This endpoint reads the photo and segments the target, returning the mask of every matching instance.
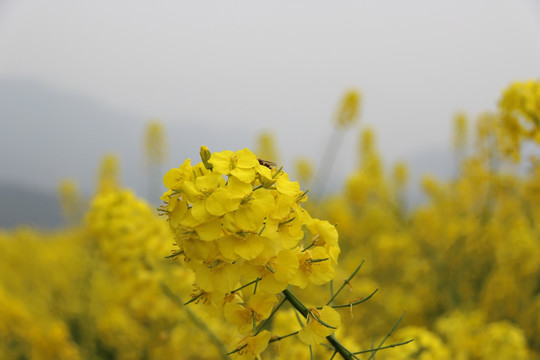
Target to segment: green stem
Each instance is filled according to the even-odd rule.
[[[353,353],[356,354],[360,354],[377,351],[379,350],[391,348],[399,346],[405,345],[413,341],[415,339],[410,339],[405,341],[388,345],[381,347],[371,349],[355,352]]]
[[[292,306],[306,319],[309,311],[307,307],[287,288],[287,289],[283,290],[282,293]]]
[[[405,314],[405,312],[402,313],[402,314],[396,322],[377,347],[378,348],[373,349],[373,351],[368,359],[369,360],[375,359],[374,358],[377,351],[383,348],[383,345],[386,340],[390,337],[393,332],[397,327],[403,318]]]
[[[331,307],[335,309],[338,308],[342,308],[354,306],[362,303],[370,299],[378,290],[379,289],[376,289],[370,294],[366,297],[362,299],[352,302],[348,303],[350,304],[335,305],[331,305]],[[322,309],[322,307],[317,307],[318,310]]]
[[[309,311],[307,307],[287,288],[282,293],[292,306],[305,318],[307,318]],[[346,348],[337,340],[333,334],[326,337],[326,338],[338,353],[346,360],[350,360],[357,357]]]
[[[351,352],[342,344],[338,341],[334,334],[327,336],[326,338],[329,342],[340,355],[346,360],[351,360],[357,357]]]
[[[270,343],[282,340],[283,339],[298,334],[299,331],[295,331],[295,332],[287,334],[287,335],[280,336],[272,338],[269,342]]]
[[[197,295],[185,303],[183,305],[185,306],[195,301],[204,294],[202,293],[201,293]]]
[[[239,291],[244,288],[253,284],[256,283],[262,279],[260,278],[258,278],[238,288],[231,291],[231,293],[234,293]]]
[[[180,255],[184,253],[183,249],[182,251],[177,252],[167,256],[164,257],[166,258],[173,258]]]
[[[353,272],[349,277],[350,278],[346,279],[338,290],[331,298],[326,304],[326,305],[330,305],[345,286],[347,284],[348,284],[360,269],[365,261],[366,260],[362,260],[362,261],[359,265]]]
[[[331,303],[332,307],[334,304],[334,300],[333,302],[334,296],[334,283],[333,279],[331,280],[330,281],[330,293],[331,297],[332,301],[331,299]]]
[[[266,319],[260,324],[258,329],[255,333],[255,336],[259,334],[261,330],[265,329],[264,328],[273,316],[277,311],[283,304],[286,300],[286,298],[284,298],[277,306],[272,312],[267,319]]]

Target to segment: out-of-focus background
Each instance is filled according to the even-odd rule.
[[[332,333],[357,359],[412,360],[540,360],[540,4],[539,0],[289,2],[57,1],[0,0],[0,359],[57,360],[100,359],[255,359],[264,349],[263,359],[338,359],[333,347],[318,343]],[[260,176],[247,185],[249,172],[220,170],[221,150],[239,150],[248,147],[256,157],[278,163],[271,171],[276,187]],[[201,156],[215,165],[210,175],[198,163]],[[159,207],[164,173],[168,189]],[[246,159],[250,153],[243,150],[235,154]],[[192,173],[185,159],[192,158]]]
[[[380,150],[388,163],[402,159],[410,165],[414,177],[427,171],[443,177],[453,172],[450,154],[451,119],[458,110],[474,116],[480,111],[494,107],[502,89],[514,80],[539,77],[540,71],[540,35],[540,3],[535,0],[510,1],[498,0],[435,2],[426,0],[374,2],[370,1],[234,2],[138,1],[79,2],[51,0],[46,2],[0,0],[0,227],[11,227],[24,222],[47,227],[58,225],[61,220],[56,193],[59,182],[66,177],[76,180],[85,194],[93,194],[99,160],[108,151],[119,155],[125,185],[148,197],[142,146],[144,126],[153,117],[165,124],[170,151],[165,169],[180,164],[186,157],[197,158],[200,144],[213,150],[254,148],[257,136],[269,129],[278,141],[279,161],[290,169],[295,156],[308,156],[316,162],[322,156],[338,100],[348,88],[358,88],[363,94],[361,126],[371,125],[377,132]],[[327,190],[337,189],[355,164],[357,129],[346,134]]]

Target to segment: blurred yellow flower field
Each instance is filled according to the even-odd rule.
[[[359,137],[358,164],[338,193],[323,194],[341,136],[360,116],[362,94],[353,90],[346,92],[336,114],[335,129],[322,162],[299,159],[297,169],[282,168],[270,135],[262,137],[260,149],[214,149],[202,145],[200,159],[176,159],[181,165],[162,174],[165,189],[158,210],[121,185],[117,158],[104,157],[93,199],[82,199],[73,180],[58,186],[67,226],[63,229],[44,231],[27,227],[0,231],[0,359],[339,359],[540,359],[540,159],[521,151],[525,143],[536,149],[540,142],[540,81],[512,83],[503,93],[498,107],[472,121],[463,114],[456,115],[454,141],[458,174],[448,181],[426,176],[421,182],[427,197],[424,203],[410,210],[404,202],[409,169],[402,162],[388,169],[379,155],[373,130],[363,129]],[[165,154],[163,129],[155,123],[149,126],[145,144],[150,172]]]

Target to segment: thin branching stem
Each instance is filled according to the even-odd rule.
[[[167,256],[164,257],[166,258],[173,258],[180,255],[184,253],[183,249],[182,251],[177,252]]]
[[[293,336],[299,333],[299,331],[297,331],[281,336],[274,337],[269,340],[269,343],[276,342],[288,337]]]
[[[405,345],[413,341],[415,339],[410,339],[405,341],[392,344],[381,347],[355,352],[354,353],[355,355],[360,354],[372,352],[384,349],[392,348],[395,347]]]
[[[258,282],[259,280],[260,282],[261,278],[258,278],[238,288],[231,291],[231,293],[234,293],[239,291],[246,287]]]
[[[310,245],[303,249],[302,252],[305,252],[306,251],[315,245],[315,241],[313,241]]]
[[[334,348],[345,360],[358,359],[358,357],[351,352],[343,345],[338,341],[334,334],[327,336],[326,338]]]
[[[276,306],[267,319],[266,319],[261,323],[260,323],[258,328],[256,332],[255,331],[255,335],[258,335],[264,328],[278,310],[285,302],[288,299],[284,298],[283,298],[280,303]]]
[[[330,305],[339,294],[342,290],[352,279],[360,269],[364,263],[365,261],[366,260],[362,260],[358,267],[354,270],[352,274],[345,280],[341,286],[337,291],[326,304],[326,305]]]
[[[363,299],[348,303],[349,304],[335,305],[329,305],[333,308],[343,308],[357,305],[362,303],[368,300],[377,292],[378,292],[378,289],[375,289],[373,292]],[[322,307],[317,307],[318,310],[322,309]]]
[[[309,313],[309,309],[287,288],[282,293],[292,306],[305,318],[307,318]],[[357,357],[338,341],[333,334],[326,337],[326,338],[334,348],[345,360],[349,360],[353,359]]]
[[[398,319],[390,330],[385,336],[378,346],[373,351],[368,359],[369,360],[370,360],[374,359],[376,352],[381,349],[385,341],[390,337],[393,332],[397,327],[403,318],[406,312],[403,312],[401,316]]]
[[[197,300],[197,299],[203,295],[203,293],[201,293],[191,299],[185,303],[183,305],[185,306]]]
[[[294,216],[289,219],[283,222],[281,222],[280,221],[279,226],[287,224],[295,220],[295,217]]]
[[[226,355],[231,355],[237,352],[238,352],[248,346],[247,345],[247,344],[242,345],[244,346],[239,347],[234,350],[230,352],[226,353]]]
[[[333,279],[331,280],[330,281],[330,293],[332,301],[331,302],[332,307],[334,304],[334,283]]]

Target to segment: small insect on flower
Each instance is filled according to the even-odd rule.
[[[262,165],[270,169],[271,169],[277,166],[277,164],[271,161],[261,159],[257,159],[260,165]]]

